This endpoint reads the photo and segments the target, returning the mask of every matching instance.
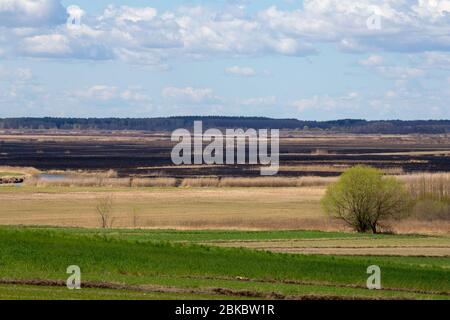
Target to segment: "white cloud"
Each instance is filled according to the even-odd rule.
[[[317,54],[315,47],[325,42],[334,44],[341,50],[353,52],[450,52],[450,18],[450,0],[360,0],[305,0],[302,9],[284,10],[274,6],[253,13],[247,12],[244,6],[230,5],[220,10],[208,6],[182,7],[159,13],[155,8],[109,5],[101,15],[91,16],[80,9],[83,25],[75,30],[66,27],[65,22],[68,15],[59,0],[0,0],[0,40],[2,55],[8,57],[23,56],[99,60],[116,59],[127,63],[151,65],[160,68],[167,68],[167,61],[173,58],[248,57],[268,55],[305,56]],[[382,28],[378,30],[368,30],[366,23],[368,18],[375,13],[382,18]],[[251,67],[229,67],[226,73],[252,75]],[[381,64],[374,54],[362,64]]]
[[[261,97],[245,99],[240,102],[241,105],[248,106],[272,106],[277,103],[277,97],[275,96],[269,96],[265,97]]]
[[[118,7],[113,5],[109,5],[105,10],[102,17],[100,18],[101,20],[106,19],[113,19],[119,24],[125,24],[129,22],[137,23],[143,21],[150,21],[154,19],[157,15],[157,10],[153,8],[149,7],[139,8],[135,8],[127,6],[122,6]]]
[[[350,92],[343,96],[334,97],[327,95],[316,95],[310,98],[305,98],[294,101],[290,105],[295,108],[300,112],[303,112],[307,110],[332,111],[338,110],[342,111],[349,110],[353,110],[358,104],[361,99],[359,92]]]
[[[322,95],[317,95],[296,100],[289,104],[290,107],[297,111],[296,117],[301,119],[320,120],[331,120],[347,118],[360,118],[376,120],[385,119],[407,119],[412,120],[438,118],[448,118],[450,110],[447,105],[447,101],[450,96],[450,92],[445,93],[440,89],[427,89],[417,90],[416,88],[407,86],[396,86],[395,88],[388,90],[382,94],[375,92],[365,92],[367,93],[353,92],[340,96]]]
[[[366,66],[370,67],[379,66],[383,64],[384,62],[384,60],[382,56],[376,55],[370,55],[368,58],[360,61],[360,64]]]
[[[225,69],[225,71],[227,74],[234,75],[243,76],[247,77],[254,76],[257,74],[255,70],[249,67],[245,67],[233,66]]]
[[[419,16],[424,17],[430,17],[434,19],[438,19],[445,16],[446,14],[450,13],[450,0],[419,0],[417,5],[412,6],[412,8]]]
[[[163,90],[162,94],[165,99],[177,102],[184,103],[195,103],[195,104],[216,102],[220,99],[216,96],[215,97],[213,90],[208,88],[200,88],[186,87],[182,88],[172,87],[168,87]]]
[[[39,35],[23,39],[23,51],[28,54],[33,56],[37,55],[54,56],[66,56],[72,52],[70,47],[69,40],[66,36],[59,34],[53,34],[49,35]]]
[[[15,74],[17,81],[24,82],[26,82],[32,80],[33,76],[33,74],[31,70],[30,69],[22,68],[18,68]]]
[[[59,0],[0,0],[0,26],[15,27],[36,27],[60,24],[65,22],[67,16],[66,11]]]
[[[42,101],[48,101],[49,99],[48,95],[42,86],[37,83],[31,70],[26,68],[9,68],[0,66],[0,113],[4,116],[16,116],[19,114],[26,116],[28,111],[34,108],[38,108]]]
[[[152,100],[147,96],[140,87],[131,87],[123,89],[116,86],[104,85],[99,84],[90,87],[84,90],[80,90],[72,92],[67,93],[69,97],[78,99],[96,101],[101,101],[105,102],[115,100],[121,100],[131,102],[148,102]]]
[[[275,5],[254,14],[246,12],[243,7],[229,6],[220,11],[202,6],[181,8],[159,14],[154,7],[108,6],[100,16],[83,19],[83,26],[76,34],[64,25],[67,15],[59,0],[0,0],[0,33],[6,37],[12,50],[10,54],[14,55],[25,41],[27,50],[18,51],[23,55],[34,55],[64,58],[87,59],[118,59],[151,65],[164,65],[163,60],[173,57],[248,56],[273,54],[303,56],[317,54],[314,45],[324,42],[332,42],[345,51],[362,51],[381,50],[407,52],[424,51],[450,51],[450,37],[448,33],[450,26],[449,12],[450,0],[420,0],[416,1],[370,0],[355,1],[351,0],[305,0],[302,10],[280,10]],[[383,21],[381,30],[368,30],[366,23],[368,18],[376,12]],[[47,47],[34,42],[46,43],[48,39],[57,42]],[[24,27],[30,28],[22,35]]]
[[[449,69],[450,67],[450,53],[434,52],[425,52],[422,56],[418,57],[423,60],[423,66],[425,67],[432,68],[445,69]]]
[[[299,112],[302,112],[306,110],[307,109],[315,108],[318,104],[319,100],[319,97],[317,96],[313,96],[315,97],[301,99],[294,101],[290,104],[291,106],[296,108]]]
[[[416,1],[370,0],[355,1],[351,0],[305,0],[303,10],[285,11],[272,7],[259,14],[275,32],[283,32],[295,38],[303,38],[314,43],[325,41],[333,42],[345,50],[351,50],[355,51],[379,49],[391,51],[410,52],[432,50],[450,50],[450,40],[446,32],[450,25],[450,21],[441,9],[438,17],[434,18],[424,15],[420,15],[415,8]],[[372,30],[367,27],[367,20],[376,13],[381,18],[381,30]]]
[[[398,95],[397,94],[396,92],[392,90],[387,90],[385,94],[386,98],[394,98]]]
[[[116,58],[129,62],[162,65],[161,59],[184,56],[197,58],[216,55],[231,56],[248,56],[269,54],[296,55],[302,56],[317,53],[311,44],[307,41],[267,29],[266,25],[256,17],[231,10],[222,12],[202,7],[184,7],[174,11],[169,11],[159,15],[156,9],[149,7],[135,7],[123,6],[119,7],[111,5],[99,16],[82,19],[83,25],[75,30],[67,27],[64,23],[68,15],[64,13],[59,20],[59,25],[50,28],[51,17],[47,17],[47,28],[44,23],[37,28],[29,30],[25,35],[20,36],[14,28],[0,29],[0,34],[6,35],[10,40],[10,46],[14,49],[11,54],[18,51],[23,55],[34,56],[36,51],[41,56],[48,52],[49,57],[56,58],[94,59]],[[56,40],[56,44],[45,50],[36,43],[39,40]],[[102,54],[91,54],[87,52],[89,47],[101,48]],[[19,50],[23,42],[27,42],[27,50]],[[23,18],[30,21],[30,26],[34,26],[29,18]],[[85,13],[81,10],[80,15]]]
[[[78,97],[85,98],[100,100],[107,101],[105,100],[110,100],[117,97],[118,93],[118,88],[114,86],[98,85],[94,85],[86,90],[75,92],[73,95]]]

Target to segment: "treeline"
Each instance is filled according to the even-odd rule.
[[[194,121],[199,120],[203,121],[204,129],[211,128],[227,128],[284,129],[328,131],[350,133],[373,133],[396,134],[421,133],[450,133],[450,120],[429,120],[407,121],[394,120],[378,121],[370,121],[354,119],[349,119],[330,121],[305,121],[294,119],[275,119],[260,117],[198,117],[190,116],[188,117],[148,118],[12,118],[0,119],[0,129],[31,129],[35,130],[42,129],[77,130],[131,130],[154,131],[172,131],[179,128],[192,128]]]

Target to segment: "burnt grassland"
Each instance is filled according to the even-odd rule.
[[[35,134],[15,132],[0,135],[0,165],[32,167],[42,170],[116,170],[120,177],[132,176],[145,177],[165,176],[177,178],[207,176],[230,177],[245,177],[260,176],[259,167],[251,166],[172,166],[170,153],[174,144],[170,140],[170,133],[115,132],[111,133],[92,132],[86,133],[45,133]],[[280,176],[337,176],[348,167],[357,164],[366,164],[381,168],[393,173],[430,172],[450,171],[450,135],[360,135],[338,134],[301,134],[284,131],[280,143]]]

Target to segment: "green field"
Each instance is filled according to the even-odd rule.
[[[216,231],[163,231],[125,230],[63,229],[3,227],[0,230],[0,299],[33,299],[37,297],[45,299],[166,299],[189,298],[193,299],[216,298],[261,298],[295,298],[397,298],[420,299],[450,299],[450,257],[412,257],[303,255],[251,250],[244,248],[225,248],[215,246],[214,241],[251,241],[327,239],[344,240],[359,239],[360,235],[349,233],[333,233],[300,231],[234,232]],[[65,288],[66,268],[70,265],[79,265],[82,271],[82,290],[72,292]],[[366,268],[371,265],[379,265],[382,271],[382,290],[369,290],[364,287],[367,279]],[[424,239],[428,237],[414,236],[365,235],[365,238],[400,241],[406,237],[413,239]],[[441,238],[445,243],[449,238]]]

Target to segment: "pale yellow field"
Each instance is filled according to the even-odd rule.
[[[10,224],[95,227],[100,227],[100,219],[95,209],[99,198],[112,194],[114,201],[114,227],[129,227],[226,228],[272,229],[283,228],[325,229],[332,228],[332,224],[322,212],[319,203],[325,188],[210,188],[168,188],[126,189],[86,188],[82,189],[70,188],[0,187],[0,224],[5,225]]]
[[[100,217],[96,210],[99,199],[112,195],[113,199],[113,227],[122,228],[168,228],[191,229],[233,229],[266,230],[289,229],[336,231],[348,230],[340,221],[332,220],[324,214],[320,206],[320,200],[325,191],[325,187],[265,188],[120,188],[92,187],[79,188],[75,187],[38,187],[26,186],[20,187],[0,186],[0,225],[26,225],[84,227],[100,227]],[[391,229],[400,233],[450,234],[450,223],[441,221],[425,221],[409,220],[390,223]]]

